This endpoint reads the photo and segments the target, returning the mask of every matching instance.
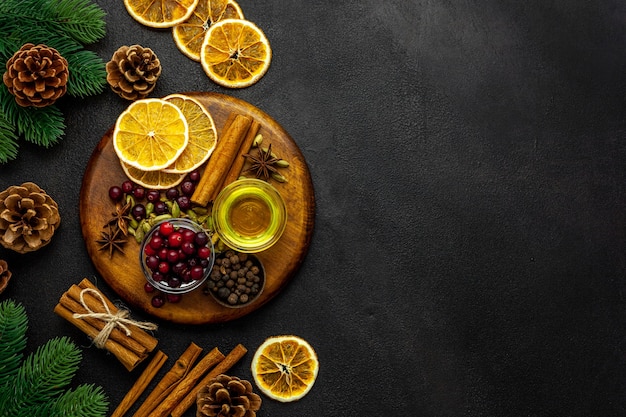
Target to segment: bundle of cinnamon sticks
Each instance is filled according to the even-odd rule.
[[[54,312],[71,323],[93,340],[96,346],[107,350],[111,353],[130,371],[150,355],[158,344],[158,340],[144,329],[157,329],[153,323],[138,322],[130,319],[126,310],[120,310],[103,295],[88,279],[84,279],[77,285],[72,285],[61,297],[58,304],[54,307]],[[116,320],[120,322],[110,323]],[[100,343],[95,343],[97,339]]]
[[[241,343],[236,346],[225,356],[216,346],[198,361],[203,349],[193,342],[188,347],[159,381],[133,415],[133,417],[181,417],[189,408],[195,404],[198,392],[214,378],[229,371],[248,351]],[[110,417],[122,417],[133,405],[159,371],[168,356],[159,350],[114,411]]]

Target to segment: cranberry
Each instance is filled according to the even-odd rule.
[[[146,265],[149,269],[153,271],[156,270],[159,264],[159,260],[156,256],[152,255],[151,256],[147,256],[146,261]]]
[[[166,279],[165,275],[159,272],[160,271],[155,271],[152,275],[153,280],[157,282],[160,282],[165,280]]]
[[[144,205],[140,203],[138,203],[132,208],[131,213],[132,216],[135,220],[140,221],[145,218],[147,213]]]
[[[183,242],[194,242],[195,237],[195,233],[193,230],[189,229],[183,229],[181,232],[183,238]]]
[[[160,200],[160,192],[157,190],[149,190],[146,194],[146,199],[150,202],[155,203]]]
[[[153,285],[148,282],[147,281],[144,285],[144,289],[146,293],[151,293],[155,291],[155,289]]]
[[[161,261],[158,265],[158,270],[160,273],[165,274],[169,273],[170,269],[170,264],[166,261]]]
[[[179,259],[179,252],[176,250],[169,250],[167,254],[167,261],[171,263],[174,263],[178,261]]]
[[[195,189],[195,183],[190,180],[186,180],[181,183],[180,187],[182,194],[186,196],[190,196],[194,193]]]
[[[121,200],[122,199],[124,194],[122,189],[118,186],[113,186],[109,188],[109,196],[112,200],[116,202]]]
[[[206,246],[208,242],[209,239],[207,234],[204,232],[197,232],[195,236],[195,243],[200,247]]]
[[[177,262],[172,268],[172,272],[178,275],[182,275],[183,273],[186,269],[186,264],[183,262]]]
[[[164,214],[168,213],[168,209],[166,204],[162,201],[158,201],[154,203],[154,212],[157,214]]]
[[[187,196],[184,195],[177,198],[176,201],[181,210],[189,210],[191,207],[191,202],[188,196]]]
[[[190,269],[186,268],[185,268],[180,275],[183,281],[184,282],[188,282],[192,281],[191,273]]]
[[[205,260],[209,258],[211,253],[211,251],[209,247],[204,246],[199,248],[198,247],[197,254],[198,258],[202,259],[200,260]]]
[[[193,266],[190,270],[191,278],[195,280],[197,280],[201,279],[204,273],[204,268],[203,270],[202,266],[196,265],[198,266]]]
[[[165,247],[163,247],[159,249],[157,253],[157,256],[160,260],[165,261],[169,252],[169,250]]]
[[[174,200],[179,197],[179,192],[177,188],[169,188],[166,192],[165,194],[167,199],[172,200]]]
[[[180,294],[167,294],[166,297],[167,297],[167,301],[171,303],[177,303],[181,301],[182,297]]]
[[[146,191],[144,187],[138,186],[134,188],[132,192],[133,195],[136,199],[141,200],[145,198]]]
[[[176,231],[172,233],[167,237],[168,243],[168,245],[173,248],[177,248],[181,246],[183,238],[181,233],[177,231]]]
[[[173,231],[174,233],[174,227],[172,223],[170,222],[164,222],[160,224],[159,229],[159,233],[163,236],[169,236]]]
[[[132,181],[128,180],[123,182],[121,187],[123,191],[123,192],[128,194],[131,193],[134,188],[134,185]]]
[[[161,295],[156,295],[151,299],[151,303],[154,308],[158,308],[162,307],[165,303],[165,298]]]
[[[196,250],[196,249],[195,245],[191,242],[183,241],[182,245],[181,243],[181,251],[187,255],[191,255],[195,254]]]
[[[188,179],[193,182],[195,183],[199,182],[199,181],[201,177],[200,172],[196,170],[194,170],[188,174]]]
[[[156,250],[153,248],[149,245],[149,244],[145,246],[144,253],[147,257],[148,256],[156,255]]]
[[[171,277],[168,281],[168,285],[173,288],[176,288],[180,287],[181,283],[181,281],[179,278],[175,277]]]
[[[156,250],[160,249],[163,245],[164,241],[162,237],[158,235],[153,235],[150,240],[149,245],[152,249]]]

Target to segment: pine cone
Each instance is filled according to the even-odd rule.
[[[60,223],[60,219],[57,203],[38,186],[30,181],[19,186],[11,186],[0,193],[0,244],[6,248],[11,249],[19,253],[25,253],[34,251],[48,244]]]
[[[261,397],[253,392],[251,382],[222,374],[213,379],[205,386],[200,389],[197,396],[197,417],[255,417],[261,405]]]
[[[38,107],[44,107],[52,104],[59,98],[65,94],[69,74],[67,60],[61,56],[57,50],[42,44],[36,45],[28,42],[8,60],[6,64],[7,71],[3,74],[3,81],[19,105],[23,107],[33,106]]]
[[[8,265],[6,261],[0,259],[0,293],[1,293],[5,290],[12,275],[12,274],[8,269]]]
[[[146,97],[154,90],[157,80],[161,74],[162,68],[159,60],[155,53],[149,48],[144,48],[139,45],[133,45],[131,46],[122,46],[115,52],[111,60],[106,64],[107,80],[113,91],[117,93],[120,97],[130,100],[142,99]]]

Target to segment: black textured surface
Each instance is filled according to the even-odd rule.
[[[322,366],[313,390],[299,402],[284,404],[265,399],[259,416],[626,416],[625,301],[624,296],[626,180],[626,4],[616,0],[447,1],[389,0],[239,1],[246,16],[264,30],[275,52],[270,70],[257,85],[238,91],[220,89],[176,49],[169,32],[144,28],[129,17],[121,1],[96,0],[107,12],[107,37],[91,48],[107,61],[119,45],[136,43],[154,49],[165,67],[154,96],[187,91],[219,91],[248,101],[274,117],[295,139],[308,161],[316,190],[316,227],[310,250],[298,275],[277,298],[252,315],[224,325],[190,327],[160,323],[160,348],[175,359],[191,341],[209,349],[217,345],[227,351],[240,341],[252,351],[268,336],[292,332],[305,338],[316,348]],[[114,408],[139,373],[128,373],[113,357],[92,347],[82,334],[51,312],[59,297],[73,283],[96,274],[84,248],[78,217],[78,196],[84,169],[95,145],[127,104],[108,90],[99,96],[61,103],[67,118],[67,135],[60,144],[48,150],[22,143],[18,160],[0,167],[0,187],[34,180],[59,202],[63,223],[50,246],[27,256],[0,250],[14,274],[9,289],[0,296],[24,302],[30,317],[29,347],[31,351],[53,336],[68,335],[84,348],[84,359],[75,381],[102,384]],[[250,352],[232,373],[249,379]],[[103,292],[116,299],[101,279]]]

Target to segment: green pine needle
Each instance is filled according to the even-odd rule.
[[[18,136],[15,131],[12,124],[5,118],[4,114],[0,114],[0,163],[4,163],[17,158],[19,145],[17,141],[18,140]]]
[[[105,417],[108,406],[108,401],[101,387],[85,384],[79,385],[73,390],[68,387],[79,366],[82,356],[78,347],[67,337],[59,337],[51,339],[24,359],[23,354],[26,344],[27,317],[23,306],[9,300],[0,302],[0,382],[0,417]]]
[[[10,300],[5,300],[0,305],[0,387],[15,376],[23,358],[22,352],[26,346],[27,317],[25,309],[21,304],[17,304]]]
[[[105,37],[105,11],[90,0],[0,0],[0,75],[6,66],[6,61],[26,43],[43,44],[56,49],[68,62],[69,77],[67,87],[67,96],[82,98],[101,93],[106,85],[106,77],[105,62],[93,52],[84,49],[84,45],[93,43]],[[22,137],[27,141],[46,147],[56,144],[65,133],[65,125],[62,113],[53,105],[42,108],[24,107],[18,106],[6,87],[0,81],[0,116],[6,123],[0,122],[0,163],[4,163],[17,157],[18,147],[17,137]]]

